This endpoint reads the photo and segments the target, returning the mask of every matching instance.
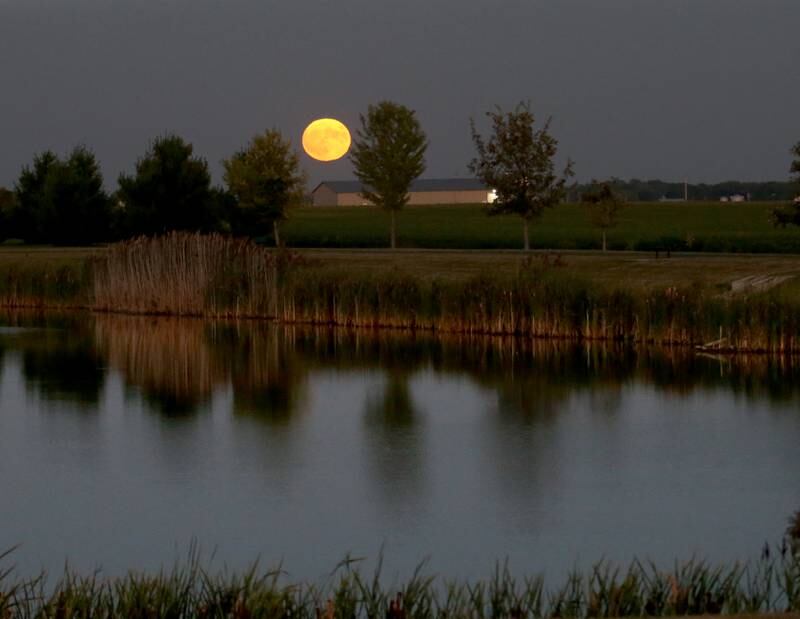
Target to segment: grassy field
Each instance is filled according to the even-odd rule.
[[[679,250],[746,253],[800,253],[800,229],[775,229],[768,218],[776,203],[631,203],[622,213],[619,226],[609,231],[609,249],[649,251],[668,246]],[[519,218],[510,216],[488,217],[481,205],[408,206],[398,217],[398,238],[400,247],[454,249],[519,249],[522,245],[522,227]],[[295,210],[283,230],[287,244],[294,247],[384,247],[388,245],[389,216],[386,212],[370,207],[307,207]],[[532,228],[532,247],[551,249],[600,249],[600,232],[590,225],[584,206],[565,204],[549,211]]]
[[[740,255],[675,253],[668,259],[661,253],[657,259],[653,252],[545,251],[532,252],[528,257],[515,251],[399,250],[363,250],[307,249],[298,251],[315,268],[337,272],[346,271],[355,275],[361,274],[379,276],[390,273],[418,277],[424,279],[444,279],[452,281],[462,281],[480,274],[513,275],[527,263],[584,279],[603,286],[631,290],[654,289],[689,285],[696,283],[710,286],[722,291],[748,292],[774,287],[795,291],[800,295],[800,288],[793,284],[800,275],[800,256],[786,255]]]

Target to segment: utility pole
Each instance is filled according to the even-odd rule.
[[[688,179],[685,179],[684,190],[684,201],[687,202],[688,202]]]

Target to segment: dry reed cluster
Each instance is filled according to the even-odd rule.
[[[250,241],[216,234],[206,235],[173,232],[164,236],[151,238],[143,237],[113,245],[104,256],[96,261],[93,271],[93,309],[101,311],[120,311],[134,313],[203,316],[273,316],[275,311],[278,257]]]

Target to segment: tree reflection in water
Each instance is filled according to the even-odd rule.
[[[96,410],[105,382],[105,373],[104,362],[93,346],[91,338],[84,332],[72,330],[48,330],[17,338],[16,344],[22,349],[22,371],[28,390],[37,393],[44,401],[59,402],[68,402],[75,405],[82,410]]]
[[[378,390],[367,395],[364,415],[370,461],[369,471],[375,481],[374,486],[388,504],[392,513],[403,508],[408,511],[422,497],[424,482],[424,465],[423,458],[425,451],[421,444],[425,439],[420,427],[423,415],[415,403],[411,386],[411,376],[406,370],[389,367],[386,371],[384,381]]]
[[[635,348],[524,339],[435,335],[424,333],[316,328],[280,327],[263,321],[215,322],[190,319],[89,315],[36,316],[25,318],[4,316],[5,325],[57,327],[28,333],[0,334],[0,350],[11,348],[21,352],[23,373],[29,389],[49,400],[66,400],[87,408],[96,408],[105,382],[106,366],[119,372],[130,394],[138,394],[148,407],[164,417],[190,417],[208,405],[217,391],[232,389],[234,414],[261,419],[268,424],[288,426],[306,400],[308,371],[317,368],[348,370],[386,369],[389,376],[382,394],[371,396],[366,406],[371,426],[398,431],[411,430],[418,418],[408,385],[409,378],[419,372],[468,377],[473,383],[497,394],[497,415],[509,423],[532,425],[548,423],[573,395],[588,394],[591,409],[612,414],[619,406],[624,383],[632,381],[653,385],[659,392],[683,397],[698,388],[732,390],[746,398],[765,398],[773,402],[793,401],[800,393],[800,366],[793,357],[742,356],[718,358],[695,354],[691,349]]]
[[[306,368],[298,360],[293,343],[294,335],[292,329],[279,329],[268,323],[238,323],[223,324],[214,330],[213,343],[213,353],[229,366],[233,390],[233,410],[236,415],[252,418],[273,426],[289,426],[296,413],[304,407],[306,400]]]
[[[154,412],[167,418],[189,417],[208,404],[217,386],[228,378],[225,367],[214,358],[209,347],[206,323],[199,320],[167,318],[151,318],[120,316],[100,316],[96,318],[95,336],[99,347],[107,358],[110,367],[120,372],[129,394],[140,394],[143,400]]]

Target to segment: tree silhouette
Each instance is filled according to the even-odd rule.
[[[236,198],[237,204],[231,223],[234,232],[254,236],[262,236],[272,232],[277,247],[280,243],[279,222],[287,219],[290,206],[301,204],[307,178],[299,168],[299,157],[289,141],[283,138],[279,131],[272,129],[254,137],[245,149],[238,152],[224,162],[224,179],[230,193]]]
[[[482,181],[496,192],[496,200],[489,207],[490,214],[516,214],[523,219],[524,250],[530,250],[529,223],[541,216],[545,209],[554,207],[566,197],[566,181],[572,174],[572,164],[569,160],[561,176],[556,173],[554,159],[557,153],[558,142],[550,133],[550,120],[546,121],[540,128],[536,129],[534,116],[528,103],[520,103],[512,112],[504,112],[499,107],[493,112],[487,112],[493,130],[487,141],[477,132],[475,122],[471,120],[471,133],[478,154],[470,163],[470,170]]]
[[[402,105],[384,100],[376,105],[370,105],[366,116],[360,115],[361,126],[353,143],[350,158],[354,166],[355,175],[363,184],[362,195],[366,200],[389,211],[391,216],[390,245],[392,249],[396,248],[396,215],[407,203],[411,183],[424,172],[427,140],[414,111]]]

